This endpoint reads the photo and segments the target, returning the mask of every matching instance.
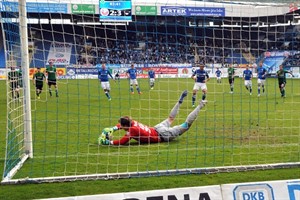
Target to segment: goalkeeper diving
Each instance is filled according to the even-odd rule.
[[[98,143],[104,145],[124,145],[128,143],[132,138],[142,144],[156,143],[163,142],[168,142],[172,140],[181,135],[189,129],[197,117],[200,111],[205,105],[208,101],[202,100],[200,101],[198,106],[188,115],[184,123],[171,127],[171,125],[175,118],[184,99],[188,95],[186,90],[182,92],[182,93],[178,101],[172,109],[170,113],[168,118],[153,127],[149,127],[132,119],[128,116],[124,116],[119,119],[119,123],[114,127],[104,128],[98,139]],[[121,129],[127,132],[125,134],[121,139],[117,140],[112,140],[112,134],[113,132]]]

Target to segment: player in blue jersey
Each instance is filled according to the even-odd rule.
[[[151,90],[152,89],[154,88],[155,80],[155,73],[153,69],[150,69],[148,72],[149,82]]]
[[[204,65],[200,64],[202,65],[199,65],[199,69],[196,69],[191,77],[191,78],[195,80],[195,83],[193,88],[192,105],[194,108],[195,106],[196,95],[200,88],[202,91],[202,100],[205,100],[207,92],[207,90],[206,81],[207,83],[210,79],[208,74],[207,71],[204,70]]]
[[[105,63],[103,63],[101,69],[98,70],[98,78],[101,83],[101,88],[102,86],[103,90],[109,101],[111,100],[110,91],[110,86],[109,79],[108,75],[109,76],[113,79],[113,77],[108,69],[106,69],[106,67]]]
[[[138,94],[142,94],[141,93],[138,83],[137,78],[137,71],[134,66],[134,64],[131,64],[131,68],[127,70],[126,74],[127,76],[130,80],[130,88],[131,94],[134,94],[133,85],[137,86],[136,87],[137,92],[138,90]]]
[[[250,95],[252,95],[252,81],[253,75],[251,69],[250,71],[248,67],[247,66],[246,70],[243,71],[243,74],[244,84],[247,90],[250,91]]]
[[[258,69],[257,67],[257,72],[258,80],[257,78],[258,90],[258,98],[260,95],[260,91],[261,91],[260,87],[262,87],[263,93],[265,92],[265,84],[267,73],[267,71],[264,67],[263,69],[263,64],[264,63],[260,62]]]
[[[220,71],[218,67],[217,70],[215,72],[217,80],[217,83],[221,83],[221,78],[222,72],[221,69]]]

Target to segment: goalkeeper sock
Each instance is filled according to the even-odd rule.
[[[172,109],[169,115],[169,117],[174,118],[175,118],[178,112],[179,108],[181,104],[180,104],[178,101]]]
[[[206,101],[201,101],[197,107],[187,116],[186,121],[188,123],[188,127],[190,127],[197,117],[200,111],[205,105]]]
[[[206,95],[205,92],[202,96],[202,100],[205,100],[206,99]]]

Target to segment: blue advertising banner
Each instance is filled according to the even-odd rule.
[[[161,9],[161,15],[164,16],[225,16],[225,8],[206,7],[186,7],[162,6]]]
[[[279,67],[283,62],[285,58],[284,56],[273,56],[269,57],[265,58],[265,59],[263,63],[263,67],[267,70],[268,74],[272,74],[276,73],[279,69]]]
[[[99,5],[100,21],[132,21],[132,14],[131,10],[132,6],[131,0],[115,1],[105,1],[101,0],[100,2],[99,0]]]
[[[96,68],[75,68],[69,67],[68,69],[67,67],[66,74],[71,76],[76,75],[88,74],[93,75],[97,75],[98,73],[98,69]]]
[[[68,10],[67,5],[68,4],[62,3],[39,3],[27,2],[26,4],[26,8],[28,13],[67,13]],[[18,2],[0,2],[0,7],[1,11],[8,12],[18,12]]]

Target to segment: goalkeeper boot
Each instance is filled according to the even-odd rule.
[[[179,103],[182,103],[184,99],[187,95],[188,94],[187,90],[184,90],[181,95],[179,101]]]

